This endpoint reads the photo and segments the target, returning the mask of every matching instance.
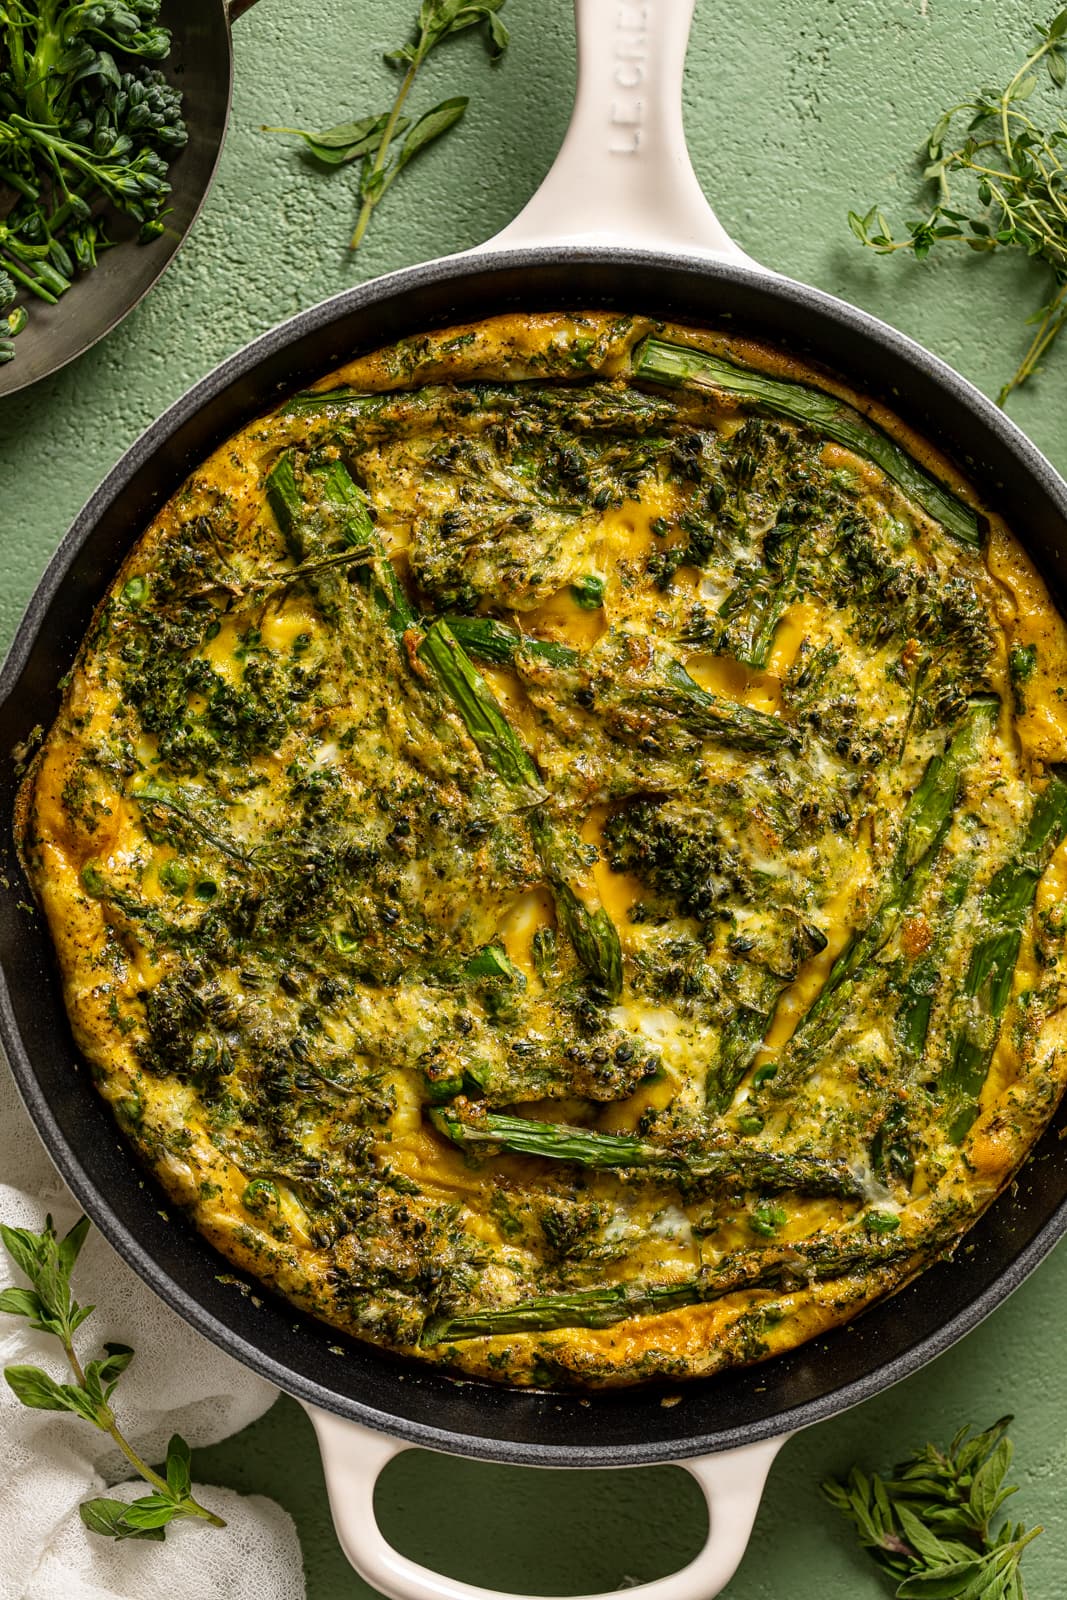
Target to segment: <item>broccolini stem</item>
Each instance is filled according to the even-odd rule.
[[[831,394],[807,385],[775,378],[693,347],[677,345],[649,337],[634,351],[634,377],[666,386],[716,390],[738,395],[765,410],[814,426],[832,440],[871,460],[929,514],[962,542],[980,548],[984,529],[977,513],[928,475],[904,449],[860,413]]]
[[[718,651],[729,653],[738,661],[760,670],[767,667],[777,627],[791,600],[799,555],[801,536],[799,530],[791,536],[782,569],[773,574],[765,570],[756,580],[744,578],[724,601],[718,612],[724,623],[724,636],[716,646]]]
[[[368,392],[346,388],[304,392],[289,399],[282,413],[311,419],[311,432],[317,441],[325,437],[343,437],[358,424],[360,446],[416,435],[443,424],[459,435],[483,431],[491,425],[528,414],[532,405],[541,416],[580,436],[608,431],[643,439],[679,428],[672,402],[637,389],[617,389],[599,385],[557,383],[509,385],[477,381],[450,385],[430,384],[417,389]]]

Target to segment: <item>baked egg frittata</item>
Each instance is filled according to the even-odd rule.
[[[634,316],[508,316],[407,340],[353,363],[237,434],[191,475],[134,548],[98,611],[20,797],[20,850],[56,944],[74,1035],[127,1138],[170,1195],[228,1259],[336,1328],[396,1351],[511,1384],[596,1386],[692,1376],[773,1355],[847,1319],[949,1250],[1016,1171],[1063,1092],[1067,879],[1067,631],[1026,554],[953,469],[885,410],[765,345]]]

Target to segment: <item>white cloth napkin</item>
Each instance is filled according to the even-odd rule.
[[[88,1532],[77,1513],[80,1501],[99,1493],[127,1500],[147,1491],[108,1437],[73,1415],[25,1409],[0,1379],[0,1600],[207,1600],[302,1600],[305,1595],[301,1554],[292,1519],[270,1499],[194,1484],[193,1493],[228,1521],[225,1531],[181,1522],[168,1529],[165,1542],[113,1541]],[[128,1344],[137,1352],[115,1395],[122,1430],[147,1460],[160,1461],[172,1433],[179,1432],[193,1448],[214,1443],[243,1428],[269,1408],[278,1391],[201,1337],[164,1304],[93,1229],[78,1260],[72,1285],[79,1302],[97,1307],[78,1337],[93,1357],[107,1340]],[[0,1053],[0,1222],[40,1230],[49,1211],[62,1235],[80,1212],[39,1141]],[[42,1366],[63,1382],[70,1377],[55,1339],[30,1330],[24,1319],[0,1314],[0,1367],[24,1361]],[[0,1246],[0,1286],[24,1281]]]

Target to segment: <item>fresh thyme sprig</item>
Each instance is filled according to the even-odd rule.
[[[9,1287],[0,1292],[0,1312],[29,1318],[30,1326],[59,1339],[76,1382],[63,1384],[39,1367],[24,1364],[7,1366],[3,1374],[21,1404],[37,1409],[71,1412],[107,1434],[154,1491],[131,1502],[105,1497],[92,1498],[80,1506],[81,1519],[91,1531],[118,1539],[163,1540],[166,1525],[178,1519],[198,1519],[220,1529],[226,1522],[191,1496],[190,1446],[176,1433],[168,1444],[164,1477],[146,1463],[120,1431],[110,1401],[117,1382],[135,1354],[127,1345],[106,1343],[104,1356],[83,1364],[73,1347],[74,1334],[95,1308],[78,1304],[70,1291],[71,1273],[90,1226],[83,1217],[61,1241],[49,1216],[43,1233],[0,1225],[0,1237],[10,1255],[30,1282],[31,1288]]]
[[[506,0],[422,0],[412,41],[385,55],[386,62],[404,71],[391,107],[387,111],[337,125],[317,133],[292,128],[266,127],[262,131],[295,134],[304,140],[310,154],[327,167],[337,168],[357,160],[362,162],[358,191],[360,209],[349,246],[356,251],[362,242],[375,209],[392,183],[411,160],[462,118],[470,100],[463,96],[445,99],[413,122],[402,114],[420,68],[434,49],[449,37],[484,22],[487,46],[494,61],[507,47],[509,33],[498,15]],[[394,140],[403,139],[396,149]]]
[[[821,1486],[828,1500],[854,1523],[861,1541],[893,1583],[896,1600],[1027,1600],[1019,1565],[1025,1547],[1044,1530],[1005,1522],[994,1532],[999,1510],[1016,1489],[1004,1483],[1014,1452],[1006,1431],[1012,1419],[1007,1416],[973,1438],[969,1427],[958,1432],[946,1451],[929,1444],[896,1469],[892,1479],[866,1475],[854,1466],[845,1484],[831,1480]]]
[[[1067,123],[1060,119],[1047,131],[1026,107],[1039,81],[1038,69],[1043,61],[1056,89],[1067,85],[1067,13],[1064,9],[1046,27],[1034,24],[1040,40],[1003,90],[987,89],[947,110],[937,122],[926,144],[924,178],[937,186],[938,201],[925,219],[908,222],[908,237],[896,238],[882,211],[875,205],[865,215],[849,212],[849,226],[860,241],[882,255],[908,249],[922,259],[942,240],[962,241],[974,251],[988,253],[1015,247],[1048,264],[1053,280],[1048,300],[1026,321],[1037,329],[1015,373],[999,392],[998,403],[1004,405],[1009,395],[1036,372],[1067,321]],[[969,183],[966,200],[958,199],[959,181]]]

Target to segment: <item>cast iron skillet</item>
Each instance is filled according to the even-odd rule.
[[[31,324],[18,341],[16,358],[0,368],[0,397],[14,393],[58,370],[103,338],[141,301],[172,261],[203,205],[217,169],[229,117],[233,78],[233,55],[229,24],[255,2],[252,0],[164,0],[159,21],[172,30],[174,44],[162,70],[182,90],[189,140],[169,171],[172,190],[165,234],[143,248],[136,243],[137,228],[130,218],[117,217],[108,227],[116,246],[102,253],[98,267],[77,282],[53,307],[35,299],[30,307]]]
[[[6,753],[58,710],[57,680],[69,666],[98,600],[133,540],[190,469],[245,421],[353,354],[420,330],[505,311],[606,306],[751,332],[841,373],[863,391],[881,398],[958,462],[1007,518],[1043,572],[1061,609],[1067,606],[1067,485],[1009,420],[952,370],[886,325],[824,294],[760,270],[732,245],[705,205],[685,153],[678,93],[692,0],[578,0],[581,66],[576,114],[554,172],[517,222],[483,250],[406,270],[346,292],[265,334],[202,381],[128,451],[79,516],[38,587],[0,677],[0,748]],[[949,1347],[1016,1288],[1067,1228],[1067,1168],[1059,1141],[1067,1121],[1063,1108],[1021,1176],[968,1236],[967,1247],[852,1324],[761,1366],[689,1386],[674,1406],[650,1388],[584,1399],[457,1382],[349,1341],[270,1297],[249,1299],[220,1278],[220,1257],[143,1180],[72,1044],[46,929],[33,913],[10,841],[16,776],[6,760],[0,780],[0,1033],[30,1113],[60,1170],[89,1215],[146,1281],[203,1333],[307,1405],[318,1427],[339,1534],[367,1580],[399,1600],[463,1600],[481,1592],[426,1573],[385,1546],[373,1523],[373,1476],[387,1457],[408,1443],[511,1463],[591,1467],[681,1460],[699,1478],[712,1503],[712,1542],[686,1571],[649,1586],[650,1600],[711,1600],[739,1561],[769,1463],[783,1436],[877,1393]]]

